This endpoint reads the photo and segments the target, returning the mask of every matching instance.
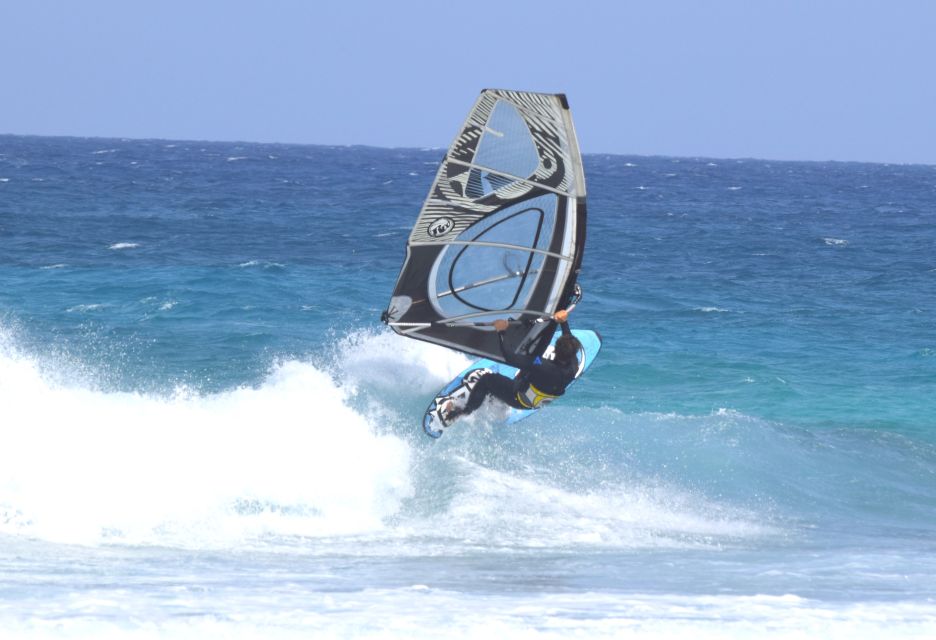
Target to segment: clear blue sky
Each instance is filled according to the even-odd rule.
[[[584,152],[661,155],[936,163],[936,3],[923,0],[653,0],[633,1],[543,0],[409,1],[187,0],[0,0],[0,133],[446,147],[481,88],[496,87],[565,92],[569,96]]]

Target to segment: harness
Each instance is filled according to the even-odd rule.
[[[525,391],[517,391],[516,397],[517,401],[526,409],[535,409],[541,405],[547,403],[560,396],[546,393],[536,388],[533,384],[527,383]]]

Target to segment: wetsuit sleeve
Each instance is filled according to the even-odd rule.
[[[498,337],[500,348],[505,361],[510,365],[520,369],[525,369],[533,365],[539,356],[538,355],[526,356],[514,353],[509,353],[504,342],[504,334],[499,331]],[[567,321],[559,325],[563,335],[572,335]]]
[[[505,345],[503,332],[498,332],[498,338],[501,351],[505,361],[510,365],[519,369],[524,369],[532,365],[534,361],[535,357],[528,357],[513,353],[509,353]]]

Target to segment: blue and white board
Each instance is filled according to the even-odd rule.
[[[450,425],[444,426],[439,414],[441,407],[449,400],[453,400],[457,406],[463,406],[475,383],[480,376],[488,372],[498,373],[510,377],[515,377],[518,372],[517,368],[487,359],[480,359],[460,373],[440,391],[430,404],[423,418],[423,429],[431,438],[439,438]],[[591,365],[600,350],[602,342],[599,334],[595,331],[574,329],[572,333],[583,345],[578,355],[579,367],[573,384]],[[534,413],[538,409],[524,410],[505,406],[504,424],[512,424]],[[561,334],[557,331],[550,345],[544,353],[544,358],[551,357],[555,342]]]

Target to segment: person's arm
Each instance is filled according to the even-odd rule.
[[[514,353],[510,353],[506,347],[504,340],[504,333],[509,325],[507,320],[500,319],[494,322],[494,326],[498,334],[498,338],[500,349],[506,363],[519,369],[523,369],[533,364],[534,358],[524,356]]]
[[[554,314],[553,319],[555,321],[559,324],[562,334],[563,335],[571,335],[571,331],[568,324],[568,311],[564,310],[559,310]]]
[[[502,355],[507,363],[519,369],[524,369],[533,365],[538,356],[524,356],[520,354],[508,352],[504,340],[504,333],[509,325],[508,321],[503,319],[499,319],[494,322],[494,326],[498,334],[498,339]],[[568,325],[568,312],[565,310],[559,310],[553,316],[553,320],[559,324],[561,331],[563,335],[571,335],[571,331]]]

